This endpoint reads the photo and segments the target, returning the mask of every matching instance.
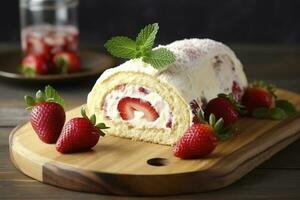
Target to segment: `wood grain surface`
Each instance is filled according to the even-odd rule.
[[[0,199],[9,199],[13,200],[28,199],[57,200],[55,199],[74,200],[94,200],[98,199],[115,200],[140,199],[140,197],[103,195],[99,194],[85,193],[68,190],[41,183],[23,174],[18,170],[14,166],[10,160],[9,151],[8,138],[10,133],[15,126],[27,120],[27,114],[24,109],[23,94],[32,94],[44,86],[30,86],[14,84],[0,81]],[[300,140],[298,140],[290,145],[234,183],[227,187],[213,191],[184,195],[144,198],[142,199],[157,199],[162,200],[166,199],[185,200],[203,199],[216,200],[230,200],[234,199],[245,200],[253,199],[292,200],[300,200],[300,153]],[[300,93],[300,46],[296,45],[275,45],[271,44],[257,45],[250,45],[242,44],[240,45],[230,45],[234,50],[244,65],[249,80],[262,79],[281,87],[295,92]],[[62,85],[55,85],[55,87],[65,99],[67,103],[67,110],[86,103],[86,95],[90,90],[94,83],[95,79],[89,81],[81,82],[73,82]],[[12,46],[0,44],[0,52],[10,50]],[[100,47],[95,46],[95,50]]]
[[[27,175],[39,181],[53,185],[79,191],[123,195],[161,195],[180,194],[218,189],[233,183],[257,166],[300,137],[300,115],[280,121],[270,120],[261,120],[246,118],[241,120],[237,123],[235,136],[228,140],[219,144],[213,153],[205,159],[181,160],[172,156],[172,147],[135,141],[109,136],[103,137],[92,151],[82,153],[63,155],[55,151],[55,146],[42,143],[35,134],[29,123],[16,128],[10,136],[10,144],[11,158],[17,168]],[[278,97],[291,100],[300,110],[300,95],[279,89]],[[80,115],[80,106],[67,113],[67,119]]]

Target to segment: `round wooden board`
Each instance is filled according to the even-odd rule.
[[[39,181],[60,187],[80,191],[109,194],[126,195],[141,195],[146,196],[179,194],[206,191],[224,187],[234,182],[279,151],[300,137],[300,118],[298,114],[297,116],[280,121],[250,119],[246,118],[239,121],[237,125],[238,134],[227,141],[219,144],[213,153],[205,159],[181,160],[172,155],[172,147],[136,141],[110,136],[102,138],[93,150],[88,152],[64,155],[57,152],[54,145],[45,144],[40,141],[34,132],[29,123],[18,126],[10,135],[10,148],[11,158],[16,167],[25,174]],[[282,97],[291,100],[300,110],[300,95],[281,90],[277,93]],[[80,107],[67,112],[67,118],[79,116]]]

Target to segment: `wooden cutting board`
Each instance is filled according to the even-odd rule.
[[[245,118],[239,121],[236,126],[237,132],[235,136],[228,140],[219,144],[213,153],[205,159],[181,160],[172,155],[172,147],[129,140],[111,136],[107,136],[101,139],[93,151],[66,155],[62,155],[55,150],[55,146],[42,143],[35,134],[29,123],[17,127],[10,135],[10,150],[11,158],[16,167],[25,174],[41,182],[73,190],[88,192],[123,195],[158,195],[179,194],[211,190],[224,187],[231,184],[249,172],[257,166],[300,137],[300,115],[280,121],[251,119]],[[300,109],[300,95],[279,89],[278,96],[291,101]],[[80,107],[67,112],[67,119],[80,115]]]

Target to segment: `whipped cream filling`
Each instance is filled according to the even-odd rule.
[[[161,98],[158,94],[145,87],[137,85],[127,84],[117,86],[115,90],[114,90],[105,97],[103,108],[106,118],[116,121],[126,121],[132,125],[136,128],[171,128],[174,120],[174,117],[167,102]],[[134,111],[134,118],[130,120],[124,120],[122,119],[118,110],[118,104],[120,100],[125,97],[138,98],[145,101],[149,102],[159,115],[159,117],[154,121],[149,121],[144,117],[144,113],[140,111]]]

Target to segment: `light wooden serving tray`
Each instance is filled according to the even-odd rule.
[[[300,115],[280,121],[251,119],[247,118],[240,120],[237,124],[237,134],[227,141],[220,143],[212,154],[205,159],[187,160],[180,160],[172,155],[172,147],[136,141],[109,136],[103,137],[92,151],[81,153],[62,155],[55,150],[55,146],[42,143],[35,134],[29,123],[17,127],[10,135],[10,148],[11,158],[16,167],[25,174],[39,181],[67,189],[89,192],[122,195],[158,195],[179,194],[211,190],[224,187],[234,182],[249,172],[257,166],[300,137]],[[291,101],[300,109],[300,95],[279,89],[278,96]],[[76,108],[66,113],[68,119],[80,115],[80,108]]]

